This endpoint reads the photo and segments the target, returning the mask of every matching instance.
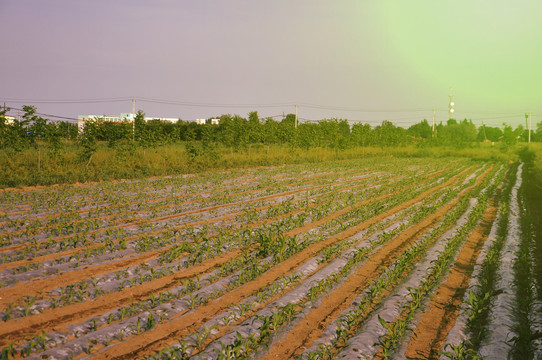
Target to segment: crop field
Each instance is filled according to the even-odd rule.
[[[22,189],[0,193],[0,358],[67,359],[305,359],[458,358],[478,354],[484,357],[521,356],[522,328],[537,333],[541,321],[529,313],[523,322],[516,305],[519,285],[517,264],[533,255],[527,252],[523,260],[520,234],[522,207],[518,193],[523,165],[475,161],[463,158],[429,159],[400,159],[386,158],[255,168],[220,172],[90,184]],[[529,343],[537,352],[540,339]]]

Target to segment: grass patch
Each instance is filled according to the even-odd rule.
[[[354,147],[343,149],[321,148],[300,149],[289,146],[253,144],[241,149],[215,144],[196,142],[166,144],[153,148],[134,147],[131,143],[121,143],[109,148],[106,143],[99,143],[96,150],[90,158],[82,156],[82,147],[74,143],[66,143],[61,152],[52,152],[44,145],[39,156],[36,148],[27,148],[21,151],[15,151],[8,149],[0,150],[0,188],[73,183],[122,179],[131,179],[237,168],[288,164],[309,163],[377,157],[428,157],[442,159],[449,157],[462,157],[490,161],[515,161],[517,156],[513,148],[504,153],[501,149],[485,144],[477,144],[470,148],[462,149],[447,147],[418,147],[413,145],[397,147]]]

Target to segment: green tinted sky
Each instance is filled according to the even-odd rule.
[[[453,85],[457,118],[471,118],[479,124],[523,123],[523,111],[533,111],[536,123],[542,117],[542,1],[528,0],[505,1],[381,0],[182,0],[113,0],[109,1],[35,0],[0,0],[0,100],[13,107],[23,104],[12,99],[23,99],[28,104],[35,104],[42,112],[75,117],[79,114],[114,114],[131,111],[131,101],[72,103],[60,100],[55,103],[31,102],[37,99],[69,100],[73,99],[148,98],[171,100],[177,104],[138,102],[137,107],[154,116],[180,117],[187,120],[229,113],[245,114],[257,109],[262,117],[294,112],[294,104],[298,102],[300,118],[312,120],[338,117],[375,124],[388,119],[405,126],[432,116],[432,109],[437,108],[437,121],[446,121],[449,89]]]
[[[381,1],[377,7],[378,17],[385,23],[382,40],[389,41],[390,53],[405,70],[405,82],[411,82],[427,88],[428,92],[441,91],[452,84],[461,104],[467,108],[476,109],[510,111],[538,108],[542,100],[542,13],[542,2],[533,0],[507,1],[496,0],[474,1],[419,1]]]

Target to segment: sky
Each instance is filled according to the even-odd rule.
[[[186,121],[234,113],[246,117],[250,111],[257,111],[261,118],[271,116],[278,120],[285,114],[297,112],[301,122],[332,118],[340,118],[377,125],[386,119],[405,128],[424,119],[432,120],[434,108],[437,122],[447,121],[450,93],[454,101],[455,119],[471,119],[478,125],[525,124],[525,112],[533,112],[533,125],[542,120],[542,0],[524,0],[288,0],[0,0],[0,102],[14,109],[33,104],[40,113],[75,118],[80,114],[114,115],[132,111],[133,104],[149,116],[181,118]]]

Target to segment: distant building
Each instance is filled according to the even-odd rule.
[[[9,125],[13,125],[15,122],[15,117],[7,115],[3,115],[1,116],[4,120],[4,124]]]
[[[131,113],[121,113],[121,116],[90,115],[78,115],[78,126],[79,132],[82,132],[87,121],[93,121],[118,122],[127,122],[132,123],[135,118],[135,114]],[[159,120],[161,121],[176,122],[180,119],[176,118],[172,118],[150,117],[145,117],[143,121]]]
[[[219,120],[221,120],[217,118],[214,118],[210,119],[210,124],[213,125],[219,125]],[[196,123],[199,125],[202,125],[207,124],[207,120],[205,119],[196,119]]]

